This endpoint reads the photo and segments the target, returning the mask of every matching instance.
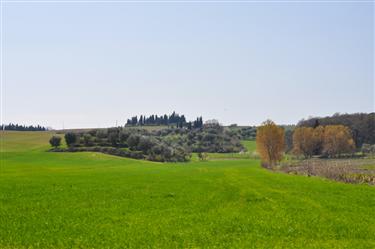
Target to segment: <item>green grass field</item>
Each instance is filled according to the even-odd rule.
[[[132,160],[96,153],[57,153],[45,152],[49,147],[48,142],[51,132],[6,132],[1,134],[0,201],[0,248],[352,248],[375,248],[375,188],[367,185],[353,185],[335,182],[319,178],[290,175],[268,171],[259,166],[259,161],[248,158],[239,158],[235,160],[213,160],[174,164]],[[254,150],[254,142],[245,142],[249,149]]]

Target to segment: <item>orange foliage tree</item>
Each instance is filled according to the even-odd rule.
[[[278,126],[271,120],[266,120],[262,125],[257,128],[256,143],[257,152],[258,152],[263,162],[269,163],[271,167],[277,162],[282,159],[285,147],[285,143],[284,141],[285,137],[284,133],[284,129]]]
[[[341,125],[327,125],[329,126],[325,126],[324,130],[323,141],[323,153],[331,157],[336,156],[340,156],[341,154],[348,153],[352,153],[355,148],[354,139],[353,141],[352,135],[348,127]]]
[[[324,138],[324,127],[322,126],[317,126],[314,130],[313,136],[314,142],[314,155],[320,155],[322,153]]]
[[[293,152],[298,155],[304,155],[306,159],[307,158],[312,156],[313,155],[317,155],[321,153],[322,149],[323,142],[324,128],[323,126],[319,126],[315,128],[307,127],[299,127],[294,130],[293,135]]]
[[[316,142],[314,136],[314,129],[310,127],[299,127],[294,130],[293,135],[293,150],[297,155],[301,155],[301,154],[305,156],[305,158],[311,157],[313,155],[315,147],[316,147]]]

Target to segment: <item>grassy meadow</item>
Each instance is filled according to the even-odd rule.
[[[260,167],[259,161],[249,156],[251,152],[241,155],[209,155],[209,161],[193,161],[186,163],[160,163],[122,158],[98,153],[58,153],[46,152],[49,147],[48,141],[52,133],[48,132],[1,132],[0,185],[0,248],[375,248],[375,190],[374,186],[345,184],[316,177],[308,177],[272,172]],[[252,141],[244,141],[247,148],[254,150],[256,144]]]

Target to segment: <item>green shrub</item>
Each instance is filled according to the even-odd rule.
[[[76,134],[72,132],[69,132],[65,134],[64,139],[65,137],[65,141],[67,145],[67,146],[71,147],[72,146],[77,142],[77,136]]]
[[[49,141],[49,142],[51,145],[51,146],[56,148],[60,146],[61,144],[61,137],[57,136],[52,136]]]

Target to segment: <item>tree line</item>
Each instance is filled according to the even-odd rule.
[[[127,125],[123,128],[98,129],[87,132],[65,133],[65,139],[70,151],[84,150],[90,147],[89,151],[96,150],[106,153],[119,154],[131,157],[159,161],[187,161],[191,152],[203,153],[208,152],[238,152],[243,150],[240,139],[251,139],[255,137],[257,146],[257,150],[262,160],[272,166],[281,160],[286,152],[307,158],[314,156],[329,157],[351,156],[360,145],[363,152],[375,152],[374,129],[374,113],[366,114],[336,114],[332,117],[320,118],[314,118],[300,121],[297,126],[277,126],[273,121],[267,121],[257,127],[240,127],[233,125],[226,127],[221,126],[217,120],[206,121],[205,125],[201,116],[193,122],[186,122],[185,116],[174,112],[170,115],[152,115],[148,117],[141,115],[139,120],[136,116],[129,120]],[[144,125],[159,125],[168,124],[169,127],[161,130],[148,131],[140,127]],[[59,138],[51,138],[50,144],[56,148],[62,143]]]
[[[348,127],[352,133],[353,139],[357,148],[359,148],[364,144],[375,144],[375,112],[371,113],[363,113],[345,114],[341,114],[337,113],[332,116],[322,117],[318,117],[310,118],[306,120],[301,120],[296,126],[310,127],[315,128],[319,126],[336,125],[342,125]]]
[[[189,129],[196,128],[201,128],[203,125],[203,121],[202,117],[198,117],[196,120],[187,122],[187,121],[184,115],[179,115],[178,113],[174,112],[170,115],[165,114],[160,116],[156,115],[152,115],[148,116],[142,115],[138,118],[138,116],[133,116],[132,118],[128,119],[125,126],[174,126],[177,128],[184,128],[184,127]]]
[[[355,150],[355,143],[351,131],[348,126],[340,125],[329,125],[323,126],[319,125],[314,128],[301,126],[295,129],[292,134],[292,153],[307,158],[311,157],[315,155],[326,157],[339,157],[345,154],[352,154]],[[286,149],[285,134],[285,129],[268,120],[257,128],[256,140],[257,150],[264,164],[264,165],[272,167],[283,158]]]
[[[1,126],[1,130],[21,131],[46,131],[47,129],[48,128],[38,125],[34,126],[32,125],[28,126],[26,125],[22,125],[10,123],[11,124],[2,124]]]

